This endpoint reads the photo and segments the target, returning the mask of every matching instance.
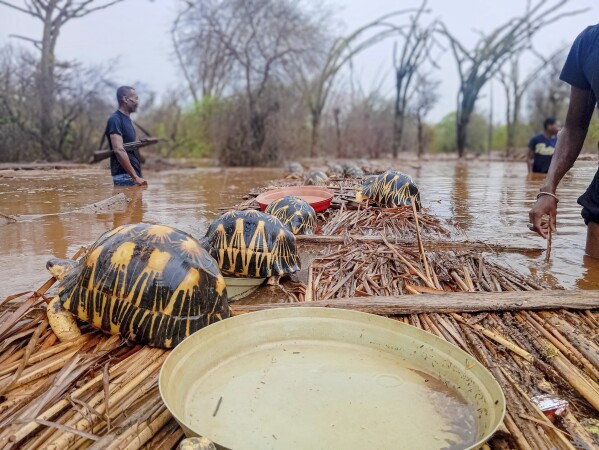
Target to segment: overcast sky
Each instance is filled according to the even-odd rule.
[[[168,88],[183,84],[173,59],[169,30],[180,0],[127,0],[122,3],[65,25],[58,40],[57,55],[59,59],[76,60],[92,64],[102,64],[115,58],[119,61],[111,77],[118,84],[144,83],[159,94]],[[488,31],[512,17],[522,14],[526,0],[429,0],[430,18],[438,18],[444,21],[449,29],[467,46],[471,47],[477,39],[477,30]],[[538,51],[550,53],[561,46],[569,45],[586,26],[597,23],[599,9],[594,0],[571,0],[569,9],[590,8],[586,13],[564,19],[542,30],[533,41]],[[373,47],[355,59],[355,73],[363,88],[368,90],[382,83],[384,93],[393,96],[392,61],[393,42],[389,41]],[[336,0],[328,2],[336,6],[337,20],[343,22],[346,30],[350,31],[388,12],[419,5],[419,0]],[[441,100],[428,118],[434,122],[455,109],[457,87],[457,70],[450,52],[440,53],[438,61],[442,69],[434,74],[441,82]],[[9,38],[10,33],[40,38],[41,24],[33,18],[0,5],[0,46],[17,39]],[[505,103],[502,92],[495,82],[495,119],[502,120]],[[488,110],[488,88],[485,88],[486,97],[480,100],[478,109]],[[14,4],[21,4],[22,0],[13,0]]]

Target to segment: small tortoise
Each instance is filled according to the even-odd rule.
[[[280,276],[300,270],[300,260],[296,244],[295,236],[283,225],[279,219],[269,214],[252,210],[229,211],[216,220],[212,222],[205,236],[200,242],[204,247],[217,262],[222,273],[226,276],[262,278],[270,277],[269,284],[276,284]]]
[[[357,165],[352,162],[350,162],[343,165],[344,175],[347,178],[355,178],[362,177],[364,174],[363,170]]]
[[[304,170],[302,165],[298,162],[290,162],[286,167],[286,174],[288,178],[300,178],[303,176]]]
[[[60,280],[58,295],[48,305],[48,317],[50,325],[61,341],[72,340],[81,334],[73,315],[111,334],[119,334],[141,344],[171,349],[195,331],[212,323],[229,317],[230,313],[225,284],[216,262],[192,236],[165,225],[133,224],[119,227],[102,235],[79,261],[52,259],[47,262],[48,271]]]
[[[325,172],[321,170],[311,170],[306,176],[304,181],[304,185],[309,185],[324,186],[328,183],[329,179]]]
[[[316,213],[310,204],[301,198],[294,196],[285,196],[274,201],[268,205],[265,212],[276,217],[295,235],[313,235],[316,224]]]
[[[368,198],[380,207],[411,206],[413,197],[418,211],[421,206],[419,189],[417,185],[411,177],[401,172],[393,171],[388,171],[373,178],[368,178],[358,189],[356,197],[356,201],[361,202],[364,198]]]
[[[339,164],[336,164],[332,163],[334,164],[329,164],[328,171],[327,169],[327,173],[330,177],[339,178],[343,178],[344,174],[344,170],[343,169]]]

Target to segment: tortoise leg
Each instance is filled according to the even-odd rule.
[[[178,447],[178,450],[216,450],[215,445],[211,441],[204,437],[193,437],[191,438],[187,438],[181,441]]]
[[[281,277],[280,275],[278,276],[272,276],[267,279],[267,285],[271,285],[275,286],[279,285],[279,281]]]
[[[81,333],[78,327],[74,316],[68,311],[64,307],[58,296],[53,298],[47,306],[47,314],[49,323],[53,331],[61,342],[71,341],[81,336]]]

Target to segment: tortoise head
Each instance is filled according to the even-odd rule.
[[[60,281],[65,277],[65,275],[77,265],[77,261],[66,259],[52,258],[46,263],[46,267],[50,274],[56,278]]]

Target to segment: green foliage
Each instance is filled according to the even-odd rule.
[[[452,152],[456,150],[456,112],[448,113],[439,123],[434,126],[434,134],[431,151],[435,153],[444,152]],[[475,113],[471,117],[468,129],[467,142],[467,148],[475,153],[479,153],[487,151],[488,143],[488,123],[486,119],[479,114]]]
[[[588,133],[583,147],[583,151],[588,152],[594,152],[597,150],[597,146],[599,141],[599,118],[597,115],[593,115],[593,117],[590,123]]]

